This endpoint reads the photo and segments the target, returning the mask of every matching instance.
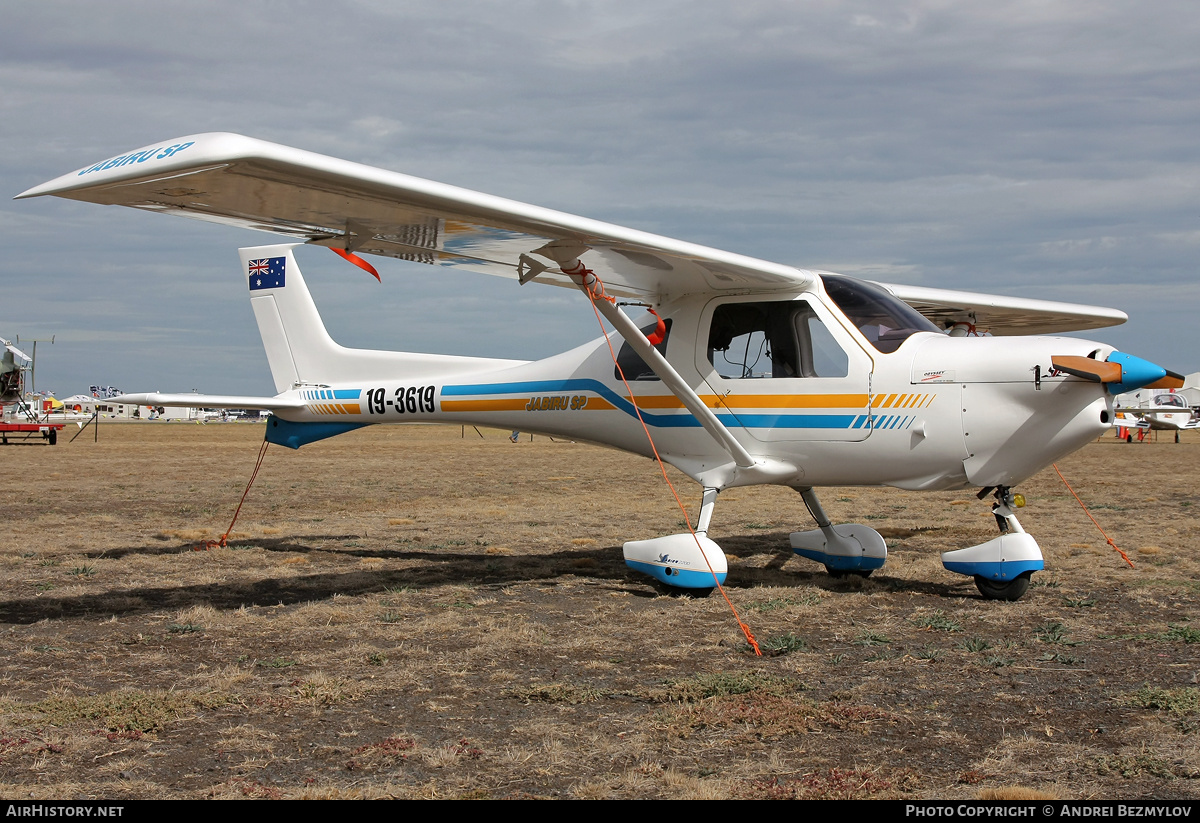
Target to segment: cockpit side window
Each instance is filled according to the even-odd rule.
[[[716,308],[712,316],[708,344],[708,359],[720,377],[734,379],[767,378],[839,377],[848,375],[849,360],[847,355],[809,305],[804,300],[723,304]]]
[[[770,303],[738,303],[719,306],[714,312],[710,329],[708,347],[709,360],[721,377],[741,379],[796,376],[797,366],[794,336],[786,327],[787,314],[777,309],[788,304]]]
[[[827,294],[872,345],[882,353],[893,353],[909,337],[918,332],[930,332],[941,333],[940,329],[917,311],[882,288],[873,284],[840,275],[821,275]]]

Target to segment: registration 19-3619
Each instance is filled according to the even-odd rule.
[[[401,414],[431,413],[435,411],[435,386],[421,386],[399,387],[395,389],[393,397],[388,397],[385,388],[366,389],[367,410],[369,414],[383,414],[392,409]]]

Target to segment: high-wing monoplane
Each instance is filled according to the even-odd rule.
[[[263,340],[277,394],[267,397],[137,394],[115,399],[125,403],[268,409],[266,440],[295,448],[370,424],[438,421],[491,426],[597,442],[647,456],[657,453],[701,486],[701,507],[694,531],[625,543],[626,563],[672,587],[709,589],[728,573],[725,556],[710,534],[715,504],[722,489],[772,483],[798,491],[818,528],[791,534],[791,548],[836,574],[868,574],[884,565],[888,549],[878,532],[862,524],[831,524],[815,493],[820,486],[885,485],[914,490],[977,488],[993,496],[999,537],[942,555],[946,569],[973,577],[983,596],[1016,600],[1044,564],[1039,545],[1016,521],[1014,485],[1099,436],[1112,423],[1113,395],[1145,386],[1181,385],[1177,375],[1101,343],[1046,334],[1116,325],[1127,318],[1114,309],[869,282],[765,261],[249,138],[217,132],[159,143],[89,165],[18,195],[50,195],[179,215],[287,235],[292,243],[240,250],[242,275]],[[367,253],[577,289],[616,330],[569,351],[538,361],[347,349],[328,336],[297,264],[296,245],[325,246],[368,270]],[[630,304],[654,312],[635,323],[621,308]]]
[[[1171,389],[1143,388],[1122,394],[1115,398],[1116,417],[1114,423],[1118,430],[1126,430],[1125,437],[1128,442],[1132,442],[1133,436],[1130,430],[1139,430],[1143,433],[1148,430],[1174,432],[1175,443],[1180,442],[1180,431],[1200,427],[1200,420],[1184,395]]]

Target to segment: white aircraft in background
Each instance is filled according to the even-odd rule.
[[[284,234],[296,243],[241,249],[241,267],[278,394],[266,397],[133,394],[114,399],[128,404],[270,409],[266,440],[295,448],[369,424],[423,422],[484,425],[598,442],[650,457],[649,432],[659,455],[701,485],[702,499],[695,531],[625,543],[626,563],[670,586],[705,590],[726,578],[726,557],[709,534],[716,500],[723,489],[759,484],[785,485],[799,492],[819,528],[790,535],[792,549],[837,574],[867,574],[885,564],[884,538],[864,524],[831,524],[814,491],[819,486],[886,485],[912,490],[977,488],[993,496],[1000,536],[941,556],[946,569],[972,577],[987,599],[1017,599],[1044,564],[1038,544],[1017,522],[1012,486],[1101,435],[1113,421],[1113,395],[1145,386],[1181,386],[1178,376],[1102,343],[1040,334],[1117,325],[1127,317],[1113,309],[861,281],[747,257],[232,134],[187,136],[106,159],[24,192],[20,198],[48,195],[185,216]],[[348,349],[329,338],[300,272],[294,248],[301,242],[326,247],[370,270],[359,254],[375,254],[579,289],[616,332],[539,361]],[[635,324],[619,306],[642,305],[662,318]],[[996,336],[964,336],[974,327]]]
[[[24,373],[31,368],[33,359],[8,341],[0,337],[3,349],[0,353],[0,444],[9,445],[10,437],[19,442],[40,437],[50,445],[57,445],[58,433],[65,426],[60,423],[50,423],[42,408],[40,396],[26,397],[24,390]],[[31,406],[30,398],[37,404]]]
[[[1185,396],[1170,389],[1143,388],[1136,391],[1123,393],[1115,398],[1115,413],[1114,426],[1120,429],[1152,430],[1173,431],[1175,442],[1180,442],[1180,431],[1197,428],[1200,422]],[[1132,442],[1134,436],[1127,431],[1125,438],[1127,442]]]
[[[0,338],[0,343],[3,347],[3,351],[0,355],[0,406],[5,404],[23,401],[23,374],[26,368],[18,360],[28,363],[32,361],[31,357],[13,345],[6,339]]]

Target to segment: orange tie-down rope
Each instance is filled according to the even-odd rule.
[[[638,419],[642,426],[664,479],[683,515],[685,524],[693,538],[713,577],[715,586],[724,598],[747,641],[757,656],[763,656],[751,629],[741,620],[736,608],[725,591],[711,566],[694,530],[690,524],[690,517],[666,471],[664,462],[658,452],[649,429],[642,416],[633,391],[626,379],[608,335],[604,329],[603,321],[594,301],[601,298],[615,305],[615,298],[606,294],[601,279],[590,270],[584,269],[580,271],[571,271],[571,275],[583,277],[586,292],[593,302],[592,306],[614,363],[628,394]],[[586,278],[590,274],[594,279],[593,284],[587,285]],[[659,329],[663,328],[663,321],[659,317]],[[658,317],[651,307],[650,312]]]
[[[193,548],[194,551],[205,551],[219,547],[223,548],[227,546],[227,541],[231,534],[243,504],[263,462],[269,443],[264,437],[252,474],[236,509],[228,529],[218,540],[209,540]]]
[[[264,438],[258,457],[249,481],[236,509],[228,530],[217,540],[206,541],[194,548],[195,551],[208,550],[219,547],[225,547],[230,536],[244,502],[262,464],[269,442]],[[349,251],[331,247],[331,251],[374,276],[377,280],[381,280],[379,273],[369,262]]]
[[[1064,484],[1075,498],[1083,510],[1096,526],[1107,542],[1125,561],[1133,569],[1134,565],[1125,552],[1120,549],[1104,530],[1088,510],[1086,506],[1073,489],[1058,468],[1056,464],[1051,464]]]

